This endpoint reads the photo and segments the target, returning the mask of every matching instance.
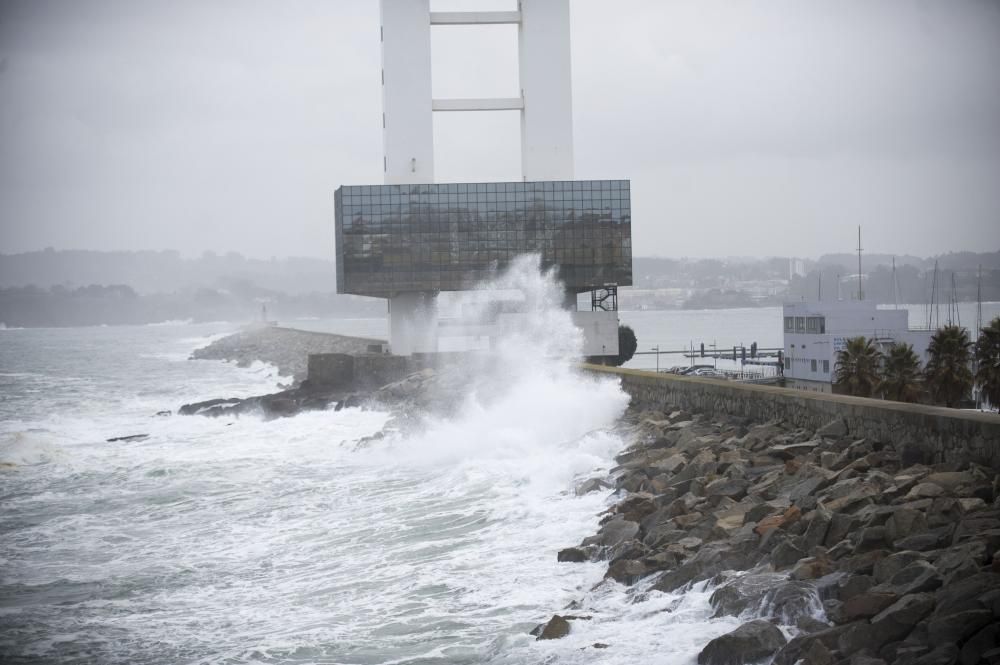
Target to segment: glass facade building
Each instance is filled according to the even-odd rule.
[[[492,275],[521,253],[540,253],[544,267],[555,266],[568,290],[581,292],[608,285],[627,286],[632,284],[630,187],[628,180],[602,180],[342,186],[336,190],[337,292],[388,298],[402,292],[466,290]]]

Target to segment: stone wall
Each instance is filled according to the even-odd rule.
[[[912,461],[961,463],[971,461],[1000,470],[1000,415],[872,399],[807,392],[797,390],[643,371],[585,365],[588,371],[619,376],[624,389],[636,400],[653,406],[672,405],[692,412],[736,415],[756,421],[782,420],[804,428],[819,429],[834,421],[842,421],[852,437],[891,443]]]
[[[315,389],[367,390],[375,389],[400,380],[413,373],[428,368],[435,368],[450,364],[459,365],[475,354],[471,352],[445,352],[441,353],[417,353],[405,356],[377,353],[317,353],[308,355],[308,387]]]

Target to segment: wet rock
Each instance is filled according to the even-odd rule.
[[[992,611],[983,609],[981,610],[968,610],[942,616],[932,617],[928,624],[929,636],[933,644],[947,643],[952,644],[959,644],[989,624],[993,619]]]
[[[713,617],[729,616],[737,616],[741,614],[749,607],[758,607],[763,604],[765,596],[772,592],[774,588],[785,581],[785,576],[775,573],[749,573],[734,578],[717,588],[710,597],[710,603],[715,611]]]
[[[871,551],[841,559],[838,563],[839,569],[850,574],[860,574],[869,575],[873,573],[875,564],[880,560],[889,554],[887,550],[873,550]]]
[[[899,550],[911,550],[924,552],[939,548],[945,544],[949,540],[950,532],[948,529],[941,530],[939,529],[916,534],[897,540],[894,544],[895,548]]]
[[[820,578],[834,572],[834,568],[833,564],[827,557],[807,557],[798,561],[794,566],[789,575],[792,580],[810,580]]]
[[[907,635],[917,624],[930,614],[936,602],[931,594],[922,593],[904,596],[871,619],[871,626],[873,633],[880,636],[881,644],[901,639]]]
[[[605,575],[605,579],[612,579],[620,583],[627,585],[631,585],[635,583],[645,576],[658,569],[648,564],[643,560],[620,558],[611,563]]]
[[[615,511],[621,514],[626,521],[638,524],[644,518],[657,510],[657,506],[654,495],[642,492],[643,493],[636,493],[626,498],[615,507]]]
[[[749,484],[746,480],[722,478],[706,485],[704,493],[706,497],[726,497],[738,501],[742,499],[746,495]]]
[[[744,624],[735,630],[712,640],[701,652],[698,657],[698,665],[743,665],[747,663],[756,663],[770,657],[786,644],[786,639],[779,629],[766,620],[756,620]]]
[[[867,619],[875,616],[896,602],[900,598],[897,594],[890,592],[881,592],[872,590],[856,594],[843,602],[836,615],[831,617],[836,623],[846,623],[862,619]]]
[[[938,646],[931,651],[913,661],[913,665],[952,665],[956,660],[959,655],[959,648],[954,644],[943,644]]]
[[[855,552],[860,553],[883,548],[887,545],[886,538],[886,528],[883,526],[870,526],[862,529],[859,534],[855,548]]]
[[[961,472],[940,472],[932,473],[924,478],[925,482],[932,483],[953,494],[963,486],[975,484],[975,479],[973,475],[967,471]]]
[[[956,545],[944,551],[935,561],[935,566],[947,584],[966,578],[979,572],[979,568],[986,562],[986,546],[980,541],[973,541]]]
[[[889,543],[895,543],[899,540],[912,534],[918,533],[926,529],[927,525],[924,513],[920,511],[902,507],[895,509],[885,524],[885,536]]]
[[[806,550],[811,550],[816,547],[821,545],[825,542],[832,520],[833,515],[823,508],[817,508],[808,518],[808,525],[803,536],[803,545]]]
[[[820,606],[819,596],[815,586],[806,582],[788,580],[782,575],[775,573],[749,573],[736,577],[717,588],[710,598],[710,603],[715,611],[713,617],[730,616],[738,616],[750,611],[769,617],[777,618],[786,625],[792,625],[801,617],[812,616]]]
[[[782,460],[790,460],[800,455],[810,452],[819,445],[820,441],[809,441],[805,442],[771,446],[764,453],[768,455]]]
[[[968,639],[961,649],[959,661],[961,665],[977,665],[980,661],[984,660],[984,654],[998,645],[1000,645],[1000,624],[994,622],[981,629]]]
[[[936,615],[943,615],[952,614],[967,610],[983,609],[984,605],[979,601],[979,597],[992,590],[1000,588],[1000,574],[989,572],[981,572],[966,578],[955,582],[938,590],[935,595],[937,602]]]
[[[583,562],[590,561],[595,548],[588,548],[570,547],[559,551],[557,554],[557,562]]]
[[[857,520],[853,516],[842,513],[836,513],[832,515],[824,543],[826,547],[830,548],[843,541],[857,526]]]
[[[652,466],[657,469],[670,474],[674,474],[680,471],[684,467],[687,462],[687,458],[683,454],[677,453],[656,462]]]
[[[639,533],[639,523],[623,519],[611,519],[602,526],[597,535],[586,538],[582,541],[582,546],[595,545],[599,547],[608,548],[617,545],[626,540],[634,538]]]
[[[195,403],[182,405],[178,411],[178,415],[216,415],[215,411],[216,407],[230,407],[240,404],[243,400],[236,398],[217,398]]]
[[[836,585],[836,598],[841,601],[845,602],[857,595],[868,591],[873,585],[873,580],[871,576],[865,575],[848,575],[841,572],[842,577]]]
[[[825,649],[832,651],[837,649],[839,638],[856,624],[849,624],[842,626],[836,626],[810,634],[796,636],[777,652],[773,660],[773,665],[794,665],[802,660],[816,642],[821,643]]]
[[[905,498],[909,500],[924,498],[934,498],[939,497],[945,494],[945,490],[939,484],[927,482],[923,482],[916,485],[906,494]]]
[[[888,588],[900,596],[915,593],[933,591],[942,586],[943,580],[935,567],[923,560],[916,560],[892,576],[883,586]]]
[[[570,625],[566,618],[559,615],[554,615],[544,626],[536,638],[536,640],[544,640],[559,639],[564,637],[570,633]]]
[[[653,586],[656,590],[670,592],[696,581],[710,578],[719,571],[726,569],[744,569],[747,565],[746,554],[722,543],[709,543],[704,545],[688,560],[676,568],[663,573]]]
[[[889,581],[893,576],[904,568],[916,561],[923,560],[926,555],[920,552],[907,550],[895,553],[880,560],[874,565],[873,574],[876,583],[881,583]]]
[[[143,441],[149,438],[149,434],[135,434],[133,435],[129,435],[114,437],[106,439],[107,442],[136,442]]]
[[[808,615],[805,615],[798,618],[795,625],[800,631],[806,634],[815,633],[830,628],[830,624]]]
[[[776,570],[781,570],[794,564],[806,556],[806,552],[789,540],[785,540],[779,544],[772,550],[770,558],[772,564]]]
[[[801,510],[795,506],[791,506],[782,513],[778,515],[773,515],[764,518],[759,521],[753,531],[762,536],[773,530],[786,527],[798,520],[801,516]]]
[[[600,478],[592,478],[585,481],[576,487],[575,492],[576,495],[581,496],[591,492],[614,488],[611,484]]]

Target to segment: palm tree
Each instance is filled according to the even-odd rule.
[[[926,380],[932,401],[950,407],[955,407],[970,394],[973,383],[973,376],[970,366],[971,355],[970,351],[971,343],[966,330],[956,325],[947,325],[937,330],[932,337],[928,349],[929,358],[925,371]]]
[[[879,367],[881,355],[875,347],[872,340],[860,336],[847,340],[844,348],[837,352],[837,356],[835,368],[835,384],[841,392],[856,396],[870,397],[879,381]]]
[[[1000,316],[997,316],[988,326],[981,329],[979,338],[976,343],[975,352],[978,368],[974,379],[979,383],[982,396],[994,407],[1000,407]]]
[[[920,361],[910,344],[901,343],[893,345],[885,356],[880,380],[877,389],[886,399],[907,402],[915,402],[919,399],[921,378]]]

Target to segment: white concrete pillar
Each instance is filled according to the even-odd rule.
[[[519,63],[520,85],[524,102],[521,126],[522,175],[524,180],[570,180],[574,178],[573,155],[571,62],[569,0],[522,0],[520,4],[521,19],[519,27]]]
[[[422,292],[401,292],[389,298],[389,339],[390,351],[395,355],[410,355],[414,353],[437,352],[437,318],[435,294]]]
[[[384,170],[385,184],[433,183],[433,124],[432,113],[430,9],[429,0],[380,0],[381,28]]]

